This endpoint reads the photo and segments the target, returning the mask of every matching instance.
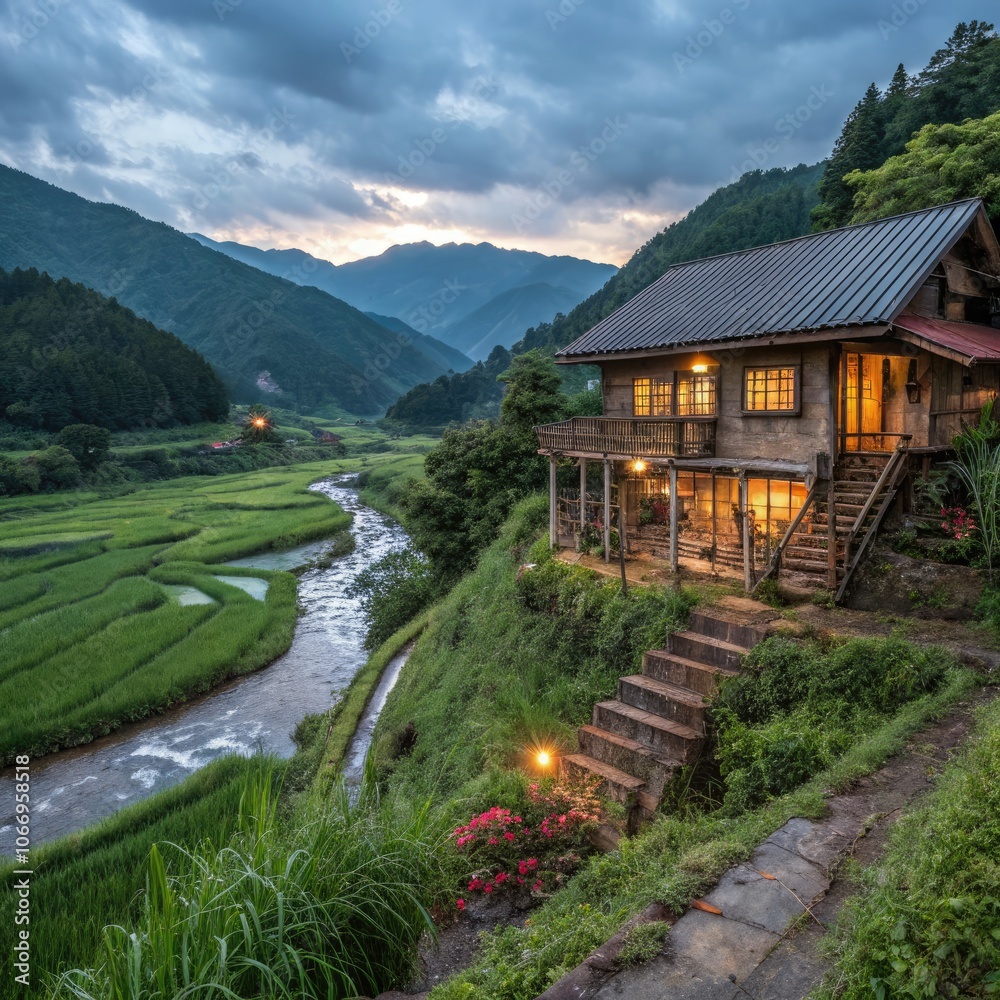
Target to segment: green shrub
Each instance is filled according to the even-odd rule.
[[[347,591],[348,596],[359,597],[367,626],[365,649],[375,649],[420,613],[436,596],[438,589],[428,561],[411,548],[400,551],[391,552],[360,572]]]

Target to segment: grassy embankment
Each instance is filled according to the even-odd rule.
[[[829,955],[837,963],[822,987],[813,994],[814,999],[995,995],[1000,989],[1000,720],[1000,699],[981,709],[971,740],[948,766],[925,803],[894,826],[883,859],[860,875],[861,891],[841,915],[838,931],[831,937]]]
[[[475,571],[428,613],[426,627],[376,729],[375,756],[378,775],[393,791],[418,800],[431,794],[452,826],[495,804],[517,810],[524,794],[526,749],[536,743],[575,745],[574,727],[588,718],[593,702],[611,694],[618,676],[636,669],[643,650],[661,644],[664,629],[682,624],[690,596],[644,588],[622,603],[616,585],[545,563],[544,545],[531,547],[545,514],[544,499],[524,503]],[[526,928],[504,928],[487,937],[482,957],[470,971],[433,990],[434,998],[531,999],[605,940],[630,916],[655,900],[679,910],[791,816],[820,816],[828,789],[843,789],[903,747],[911,734],[961,698],[977,682],[970,673],[897,641],[875,641],[855,647],[860,671],[872,670],[873,689],[885,696],[883,711],[853,712],[850,700],[833,688],[845,647],[810,652],[827,657],[821,683],[810,693],[815,717],[777,712],[769,723],[741,735],[747,772],[759,775],[748,796],[746,780],[732,802],[689,801],[610,855],[590,859],[565,888],[544,899]],[[769,793],[768,773],[783,771],[779,755],[796,746],[803,772],[795,788]],[[777,649],[767,681],[779,700],[782,687],[774,682],[786,652]],[[840,718],[818,742],[810,737],[824,717]],[[517,583],[518,565],[528,559],[542,565]],[[456,880],[452,893],[466,896]]]

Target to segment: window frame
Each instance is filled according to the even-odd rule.
[[[741,387],[741,412],[743,416],[755,417],[768,416],[797,417],[801,415],[802,397],[801,386],[802,364],[798,363],[788,363],[748,365],[743,367]],[[749,389],[748,380],[750,372],[764,372],[766,381],[768,371],[779,371],[792,369],[793,375],[792,397],[793,406],[785,408],[749,409],[748,404]]]
[[[719,391],[719,374],[717,369],[706,372],[696,372],[691,369],[677,369],[658,375],[633,376],[632,381],[632,419],[708,420],[718,418],[720,398]],[[680,383],[685,379],[691,382],[690,394],[686,399],[685,406],[705,405],[691,402],[701,393],[710,392],[714,408],[712,413],[678,413],[681,398]],[[640,383],[645,383],[642,396],[647,413],[638,413],[636,405]],[[669,401],[667,413],[653,413],[657,401],[665,398]],[[701,379],[705,382],[704,386],[694,388]]]

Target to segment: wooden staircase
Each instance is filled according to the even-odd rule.
[[[835,591],[837,600],[841,599],[866,547],[870,543],[897,493],[906,473],[906,447],[891,454],[843,454],[835,467],[832,483],[818,483],[811,493],[802,517],[795,520],[782,540],[765,577],[779,575],[783,583],[812,590],[823,589]],[[834,557],[832,567],[830,557],[831,543]]]
[[[767,628],[747,624],[739,618],[714,609],[713,613],[692,612],[688,630],[668,635],[668,649],[648,651],[643,657],[642,673],[619,679],[617,698],[595,704],[591,723],[578,729],[579,751],[561,758],[565,773],[599,776],[601,794],[630,808],[630,826],[652,815],[659,803],[666,785],[678,769],[699,759],[705,737],[705,713],[709,699],[722,679],[737,674],[742,656],[767,634]]]

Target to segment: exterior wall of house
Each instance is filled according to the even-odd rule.
[[[981,407],[1000,392],[1000,366],[993,364],[982,364],[969,368],[944,358],[933,356],[930,360],[930,379],[932,383],[921,395],[929,399],[929,443],[941,447],[949,445],[952,438],[962,430],[963,424],[975,423]]]
[[[780,347],[748,347],[743,350],[634,359],[603,363],[604,415],[614,417],[633,417],[633,378],[662,376],[673,371],[689,371],[697,364],[718,365],[718,412],[715,456],[745,459],[780,460],[806,464],[815,470],[817,453],[830,453],[834,445],[831,403],[831,344]],[[794,414],[748,415],[744,413],[744,368],[749,367],[791,367],[800,369],[798,412]]]

